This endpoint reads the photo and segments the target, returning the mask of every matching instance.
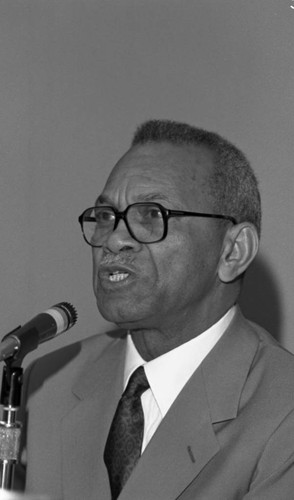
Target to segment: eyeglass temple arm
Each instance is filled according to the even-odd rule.
[[[231,221],[233,224],[237,224],[237,220],[234,217],[226,215],[218,214],[212,214],[204,213],[192,212],[173,210],[167,210],[166,215],[169,217],[178,217],[193,216],[200,217],[215,218],[227,220]]]

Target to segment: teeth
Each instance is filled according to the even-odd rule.
[[[124,273],[116,272],[116,273],[109,275],[109,280],[112,282],[118,282],[123,280],[127,278],[129,275],[128,273]]]

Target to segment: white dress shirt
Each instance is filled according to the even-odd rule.
[[[144,433],[142,447],[143,452],[160,423],[179,394],[189,379],[221,337],[231,322],[235,313],[236,307],[234,306],[215,324],[204,332],[191,340],[168,352],[148,362],[143,359],[138,352],[135,347],[130,334],[128,334],[124,378],[124,388],[126,388],[129,378],[136,368],[143,364],[150,388],[144,392],[141,398],[144,415]]]

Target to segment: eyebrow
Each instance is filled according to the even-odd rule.
[[[111,203],[110,199],[106,196],[102,194],[100,195],[99,195],[95,203],[95,205],[100,204],[107,204],[111,205]]]
[[[145,193],[139,194],[136,198],[136,202],[146,202],[159,201],[157,200],[163,201],[170,202],[170,198],[161,192],[156,192],[152,193]],[[102,194],[96,199],[96,204],[106,204],[113,205],[112,201],[111,200],[107,195]]]
[[[153,201],[157,201],[158,199],[160,200],[169,202],[170,200],[167,196],[160,192],[156,192],[152,193],[146,194],[143,193],[138,195],[137,200],[140,201],[147,201],[145,202]]]

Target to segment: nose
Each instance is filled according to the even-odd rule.
[[[106,249],[111,252],[116,253],[127,250],[137,252],[141,249],[142,244],[138,242],[133,238],[129,232],[124,220],[121,219],[116,227],[109,235],[103,246]]]

